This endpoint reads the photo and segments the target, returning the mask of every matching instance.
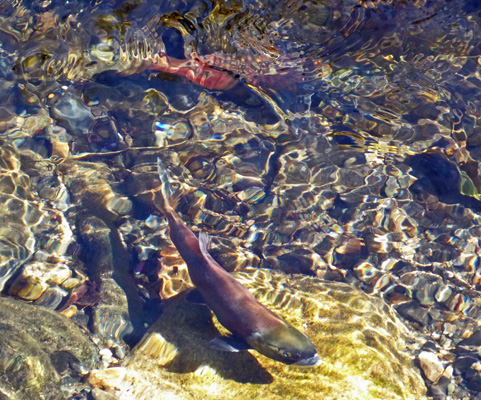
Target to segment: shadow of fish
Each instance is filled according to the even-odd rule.
[[[170,198],[171,191],[167,172],[162,162],[158,159],[158,169],[161,182],[160,198],[155,199],[156,204],[166,216],[169,224],[171,240],[186,263],[192,281],[216,316],[220,323],[234,335],[229,338],[216,338],[210,344],[218,350],[235,351],[251,348],[272,359],[288,364],[307,367],[319,365],[321,361],[314,346],[307,336],[285,321],[259,302],[254,297],[248,290],[217,263],[208,252],[209,239],[206,233],[201,232],[198,239],[181,219],[172,206]]]

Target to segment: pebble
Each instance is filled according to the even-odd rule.
[[[481,346],[481,330],[477,330],[469,337],[463,340],[458,343],[458,346],[465,346],[463,347],[472,346]]]
[[[75,305],[72,305],[65,309],[65,310],[58,312],[67,318],[71,318],[76,314],[78,309],[77,308]]]
[[[59,125],[67,129],[68,133],[79,134],[86,134],[88,132],[93,120],[92,114],[89,108],[84,105],[80,98],[72,94],[68,93],[57,100],[52,110],[53,117],[59,121]]]
[[[437,352],[438,350],[436,343],[430,340],[427,341],[427,342],[423,344],[422,349],[422,350],[426,351]]]
[[[107,367],[112,365],[118,363],[118,361],[114,356],[111,350],[107,348],[106,348],[99,350],[99,354],[103,363],[104,367]]]
[[[427,351],[422,351],[418,357],[421,367],[427,379],[432,382],[436,382],[442,374],[444,370],[443,364],[440,361],[437,355],[431,352]]]
[[[478,359],[474,357],[468,356],[462,356],[457,358],[454,364],[454,371],[457,375],[461,375],[465,373],[467,369],[469,369],[472,365],[478,361]]]
[[[472,390],[477,391],[481,391],[481,363],[477,362],[470,366],[466,372],[465,376],[467,381],[467,387]]]
[[[94,388],[91,392],[91,397],[95,400],[117,400],[117,398],[116,396],[105,391],[99,388]]]
[[[49,288],[36,300],[35,300],[34,304],[37,305],[52,309],[56,309],[67,295],[68,293],[59,287],[55,286],[50,288]]]
[[[435,295],[435,298],[437,302],[442,303],[448,301],[452,293],[452,289],[449,286],[445,285],[441,285],[438,289]]]
[[[457,357],[468,356],[475,357],[479,357],[481,353],[480,349],[481,343],[481,331],[475,331],[470,337],[463,340],[458,343],[453,351],[459,356]]]
[[[428,309],[421,306],[415,300],[410,302],[401,304],[396,306],[396,310],[404,317],[409,320],[424,325],[428,324],[429,320],[429,313]]]
[[[451,384],[451,379],[448,378],[444,376],[441,376],[438,381],[439,382],[434,383],[430,388],[431,394],[434,400],[444,400],[447,398],[449,389],[449,385]]]

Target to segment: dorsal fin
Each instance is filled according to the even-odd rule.
[[[200,249],[202,253],[206,258],[210,257],[210,254],[208,252],[208,251],[210,247],[210,238],[206,232],[202,231],[199,234],[199,243]]]

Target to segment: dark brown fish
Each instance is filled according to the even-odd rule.
[[[307,336],[282,319],[255,299],[252,294],[216,262],[208,252],[209,240],[207,234],[201,232],[198,239],[181,219],[170,203],[170,195],[171,191],[167,171],[159,159],[158,166],[161,183],[161,198],[157,199],[161,204],[157,204],[168,220],[171,240],[186,263],[192,281],[216,316],[221,324],[233,334],[233,338],[245,341],[251,347],[269,358],[288,364],[300,366],[318,366],[320,362],[316,349]],[[213,341],[217,348],[233,351],[239,351],[233,346],[218,339]]]

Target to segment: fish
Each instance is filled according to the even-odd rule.
[[[146,61],[138,68],[136,72],[140,72],[146,69],[153,71],[158,71],[184,77],[197,85],[210,90],[217,90],[226,91],[232,89],[239,81],[237,76],[229,71],[209,64],[197,58],[181,60],[162,54]]]
[[[233,89],[240,81],[250,87],[268,87],[272,89],[282,87],[291,90],[295,90],[295,84],[314,80],[325,74],[322,72],[323,62],[309,59],[290,60],[286,57],[277,59],[260,55],[256,57],[250,56],[239,57],[218,53],[192,56],[186,59],[178,59],[162,53],[144,60],[140,66],[136,69],[136,73],[146,70],[162,72],[186,78],[195,84],[209,90],[227,91]]]
[[[183,221],[174,208],[174,201],[171,200],[172,194],[168,172],[162,161],[158,158],[158,170],[160,182],[159,195],[154,197],[154,203],[164,215],[168,222],[171,240],[187,265],[191,280],[219,321],[233,335],[226,338],[216,338],[210,344],[218,350],[233,351],[252,349],[267,357],[285,364],[301,367],[313,367],[319,365],[321,361],[316,348],[307,336],[255,299],[251,292],[215,261],[208,251],[210,243],[208,235],[204,232],[200,232],[198,238],[194,233]]]

